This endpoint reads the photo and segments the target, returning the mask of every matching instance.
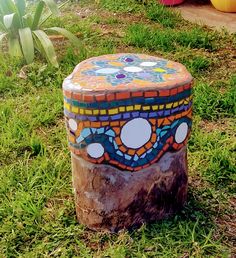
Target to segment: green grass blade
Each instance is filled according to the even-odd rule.
[[[14,18],[16,14],[15,13],[11,13],[11,14],[4,15],[3,20],[4,24],[7,29],[10,29],[12,27]]]
[[[51,63],[53,66],[58,67],[58,64],[56,55],[54,47],[51,41],[47,35],[46,33],[41,30],[35,30],[33,32],[37,39],[40,44],[41,48],[47,59],[49,63]]]
[[[59,9],[55,1],[53,0],[42,0],[50,10],[54,16],[55,14],[57,17],[60,13]]]
[[[17,8],[20,15],[21,16],[25,15],[26,8],[26,4],[25,0],[15,0],[15,4]]]
[[[52,28],[48,28],[47,30],[54,31],[60,34],[69,39],[70,42],[76,47],[80,47],[81,45],[81,41],[73,34],[67,30],[63,28],[55,27],[50,27]]]
[[[22,57],[22,53],[19,40],[17,38],[13,38],[9,37],[8,44],[9,50],[9,54],[13,57]]]
[[[27,64],[32,63],[33,59],[34,59],[34,46],[32,34],[31,29],[27,27],[28,28],[19,29],[19,31],[20,41],[24,57],[25,57]]]

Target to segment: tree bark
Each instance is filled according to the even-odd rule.
[[[186,147],[183,148],[177,152],[167,152],[158,162],[143,170],[137,172],[123,171],[108,165],[99,165],[93,164],[73,154],[72,155],[73,186],[75,191],[76,211],[79,222],[94,230],[101,230],[115,232],[125,228],[128,229],[138,227],[144,223],[152,222],[169,217],[182,208],[186,200],[187,192],[187,154]]]

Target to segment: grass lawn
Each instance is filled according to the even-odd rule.
[[[74,33],[78,33],[84,44],[84,48],[79,51],[74,50],[68,46],[66,42],[55,42],[60,58],[60,69],[49,67],[39,56],[35,63],[24,67],[21,61],[11,59],[5,55],[0,56],[0,214],[0,257],[127,257],[235,257],[236,216],[235,212],[236,204],[236,135],[236,35],[231,35],[224,31],[218,32],[186,22],[178,14],[156,5],[144,6],[134,0],[100,0],[100,5],[88,0],[84,0],[76,4],[72,4],[64,9],[62,17],[49,20],[50,25],[65,27]],[[124,231],[117,234],[94,232],[77,223],[71,181],[70,155],[67,146],[67,141],[63,118],[63,99],[61,87],[63,79],[69,74],[77,63],[88,57],[117,52],[130,52],[145,53],[171,59],[185,64],[195,78],[194,95],[194,122],[192,136],[188,146],[189,156],[189,184],[188,201],[182,212],[171,219],[144,226],[132,232]]]

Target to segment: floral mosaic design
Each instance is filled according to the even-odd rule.
[[[193,80],[191,76],[187,71],[186,68],[181,64],[164,59],[141,54],[115,54],[111,55],[107,55],[93,58],[84,61],[77,65],[73,72],[64,82],[64,89],[75,91],[85,91],[94,90],[98,91],[111,90],[131,90],[143,88],[164,87],[168,87],[172,84],[180,85],[184,82],[189,83]]]
[[[168,151],[177,151],[187,144],[191,129],[192,121],[192,105],[191,76],[182,65],[158,58],[141,55],[120,54],[118,55],[110,55],[87,60],[78,65],[72,75],[67,78],[63,84],[64,94],[64,110],[68,134],[70,151],[75,154],[93,163],[111,165],[123,170],[132,171],[138,171],[147,167],[156,162]],[[73,79],[80,80],[79,76],[90,78],[84,87],[80,84],[72,84]],[[89,83],[94,82],[94,78],[97,78],[96,90],[91,90]],[[119,87],[126,87],[131,90],[121,91]],[[148,76],[144,77],[146,72]]]
[[[113,86],[116,86],[120,84],[125,84],[130,83],[134,80],[142,80],[151,82],[155,83],[160,82],[164,82],[165,80],[164,75],[176,74],[176,70],[167,66],[168,62],[167,60],[158,60],[150,58],[145,61],[136,56],[132,55],[127,55],[118,58],[115,62],[110,62],[109,60],[103,61],[96,61],[92,62],[95,68],[85,71],[84,74],[90,76],[100,76],[106,74],[107,83],[109,83]]]

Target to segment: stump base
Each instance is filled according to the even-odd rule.
[[[156,221],[171,216],[182,207],[186,200],[187,192],[187,162],[186,147],[174,153],[168,152],[155,164],[143,170],[133,173],[120,170],[108,165],[98,165],[90,163],[72,154],[73,187],[75,191],[76,211],[79,222],[94,230],[102,230],[116,232],[124,228],[128,229],[140,226],[144,223]]]

